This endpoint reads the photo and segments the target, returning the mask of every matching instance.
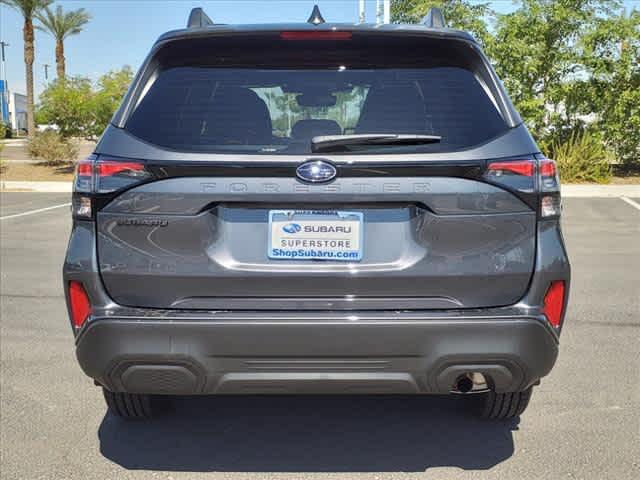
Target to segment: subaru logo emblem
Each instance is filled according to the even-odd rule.
[[[285,232],[291,234],[297,233],[301,231],[301,227],[299,224],[295,223],[290,223],[283,226],[282,229]]]
[[[297,177],[305,182],[316,183],[327,182],[335,178],[337,174],[336,168],[330,162],[323,160],[310,160],[303,163],[297,167],[296,172]]]

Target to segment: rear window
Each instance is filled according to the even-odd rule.
[[[125,125],[126,130],[140,139],[172,150],[220,153],[291,154],[311,153],[311,140],[317,136],[379,133],[433,135],[442,137],[440,142],[426,145],[354,145],[346,148],[345,152],[438,152],[459,150],[483,143],[503,133],[508,128],[481,68],[477,53],[461,42],[415,39],[359,40],[355,38],[348,41],[288,41],[270,38],[257,42],[221,40],[178,42],[158,55],[159,66],[140,96]]]

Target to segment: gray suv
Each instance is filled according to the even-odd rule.
[[[157,400],[170,395],[223,394],[474,394],[484,418],[503,419],[522,414],[534,387],[554,366],[568,297],[570,269],[560,227],[561,200],[556,164],[542,155],[479,46],[468,33],[446,28],[435,11],[424,25],[327,24],[316,11],[308,23],[268,25],[214,25],[200,9],[193,10],[186,29],[164,33],[155,44],[91,157],[78,164],[73,195],[73,227],[64,266],[64,287],[80,366],[102,389],[111,412],[126,418],[151,417]]]

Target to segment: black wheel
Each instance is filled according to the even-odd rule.
[[[491,391],[483,395],[483,400],[482,404],[481,417],[485,419],[499,420],[510,419],[518,416],[522,414],[528,406],[532,393],[532,386],[523,392],[507,393],[496,393]]]
[[[152,401],[151,395],[112,392],[103,387],[103,392],[105,400],[110,411],[117,416],[127,419],[148,419],[153,416]]]

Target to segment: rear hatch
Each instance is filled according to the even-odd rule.
[[[483,56],[470,41],[415,35],[325,30],[323,35],[294,31],[210,36],[169,41],[158,46],[139,75],[117,123],[106,131],[94,160],[101,203],[97,216],[99,265],[105,288],[116,302],[128,306],[191,309],[415,309],[473,308],[513,304],[526,292],[535,262],[536,200],[533,170],[503,166],[534,163],[535,146],[517,118]]]

